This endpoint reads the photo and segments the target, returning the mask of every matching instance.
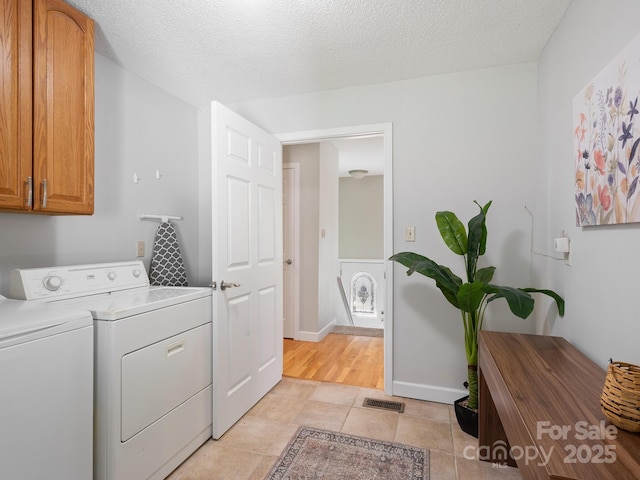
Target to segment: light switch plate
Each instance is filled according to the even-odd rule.
[[[405,232],[405,241],[410,242],[415,242],[415,226],[407,226]]]

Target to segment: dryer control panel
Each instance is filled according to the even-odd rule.
[[[23,269],[15,269],[10,272],[9,294],[11,298],[25,300],[50,300],[70,298],[105,293],[139,287],[144,287],[150,285],[147,273],[141,261],[133,261],[98,264],[92,264]]]

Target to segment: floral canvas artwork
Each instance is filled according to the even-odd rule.
[[[640,118],[638,104],[640,93],[640,35],[630,44],[575,97],[573,102],[576,222],[577,226],[585,226],[640,222],[640,191],[638,184],[640,173]]]

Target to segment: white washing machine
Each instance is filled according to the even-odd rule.
[[[93,424],[93,321],[90,313],[79,308],[57,307],[7,299],[0,295],[0,478],[16,480],[48,479],[55,480],[91,480],[93,471],[92,456]]]
[[[95,400],[94,479],[99,480],[130,480],[163,479],[211,436],[212,406],[212,301],[210,288],[150,286],[142,261],[13,270],[10,277],[10,292],[13,297],[65,305],[90,311],[94,319],[95,333]]]

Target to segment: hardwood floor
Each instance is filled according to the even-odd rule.
[[[380,337],[371,337],[337,334],[328,334],[321,342],[307,342],[284,339],[284,358],[283,375],[289,377],[336,383],[369,388],[384,389],[384,339]]]

